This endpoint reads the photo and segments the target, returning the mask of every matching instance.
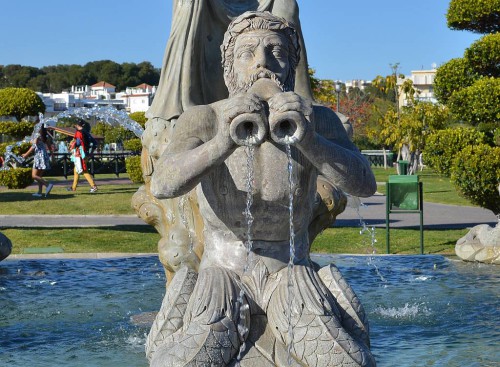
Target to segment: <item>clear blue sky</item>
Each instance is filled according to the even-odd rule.
[[[400,63],[400,73],[409,74],[411,70],[430,69],[433,63],[439,65],[455,57],[461,57],[464,51],[479,35],[461,31],[452,31],[447,28],[445,16],[450,0],[422,0],[418,1],[400,0],[298,0],[310,67],[314,68],[318,78],[339,80],[360,79],[372,80],[377,75],[386,75],[391,72],[389,64]],[[3,0],[0,15],[0,65],[15,64],[38,67],[61,64],[76,64],[83,65],[88,62],[108,59],[120,63],[150,61],[155,67],[160,67],[170,28],[172,0],[88,0],[84,1],[58,0]]]

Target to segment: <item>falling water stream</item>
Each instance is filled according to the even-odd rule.
[[[288,335],[289,343],[287,353],[288,365],[291,365],[292,361],[291,353],[293,345],[293,336],[294,338],[292,322],[292,308],[294,295],[293,280],[293,271],[295,255],[295,237],[293,221],[293,189],[294,185],[293,174],[293,164],[290,144],[286,144],[286,150],[288,161],[287,169],[288,173],[289,191],[289,226],[290,230],[289,249],[288,278],[288,312],[287,316],[288,326]]]
[[[254,157],[255,147],[248,143],[246,146],[247,159],[246,166],[247,170],[246,185],[246,205],[245,210],[243,213],[246,219],[247,228],[246,229],[246,239],[245,243],[246,257],[245,265],[242,274],[244,274],[249,270],[250,262],[250,254],[253,246],[252,235],[252,227],[254,219],[251,210],[253,202],[254,180]],[[246,348],[245,340],[248,333],[248,329],[245,324],[246,318],[245,313],[249,308],[248,304],[244,303],[245,292],[243,287],[241,287],[238,299],[238,302],[240,306],[238,330],[240,337],[241,343],[238,355],[237,357],[238,365],[243,353],[245,352]]]
[[[377,242],[375,228],[374,226],[370,227],[368,226],[360,212],[360,208],[365,207],[365,205],[360,201],[359,197],[353,196],[348,195],[348,205],[356,211],[361,229],[360,231],[360,235],[369,237],[369,241],[371,250],[371,254],[368,258],[368,265],[373,266],[377,275],[384,284],[386,280],[380,271],[380,270],[374,260],[374,256],[376,253],[376,249],[375,245]]]

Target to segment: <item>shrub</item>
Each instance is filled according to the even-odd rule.
[[[452,94],[448,102],[448,106],[455,120],[467,123],[475,126],[482,122],[496,123],[500,124],[500,109],[497,107],[500,106],[500,78],[482,78],[469,87],[460,90]]]
[[[450,128],[443,130],[439,130],[432,133],[427,137],[423,155],[425,163],[434,169],[439,173],[448,176],[450,175],[450,170],[453,160],[459,152],[467,146],[481,144],[486,140],[484,134],[471,127],[459,127],[457,128]]]
[[[479,33],[494,33],[500,31],[500,24],[498,20],[500,13],[500,0],[451,0],[447,14],[447,22],[449,28],[457,30],[467,30]]]
[[[141,157],[139,156],[133,156],[131,157],[127,157],[125,161],[127,174],[132,182],[137,183],[144,183],[144,180],[141,167]]]
[[[126,141],[125,140],[123,144],[125,149],[133,152],[137,152],[140,153],[142,149],[142,144],[141,139],[137,138],[135,138]]]
[[[474,204],[490,210],[496,215],[500,214],[500,195],[499,191],[500,177],[500,147],[491,147],[485,144],[481,144],[476,146],[469,146],[464,148],[456,157],[451,168],[451,180],[461,195],[469,200]]]
[[[24,153],[29,150],[29,149],[32,144],[28,142],[24,142],[17,146],[13,146],[12,148],[12,152],[17,155],[20,155]],[[0,155],[5,155],[6,149],[9,146],[11,146],[15,143],[0,143]]]
[[[438,68],[436,74],[434,81],[434,89],[435,95],[439,102],[446,104],[453,93],[471,85],[480,77],[472,68],[468,61],[463,58],[456,58],[450,60]]]
[[[0,123],[0,133],[11,137],[15,139],[20,140],[27,136],[31,135],[34,129],[35,123],[26,121],[17,122],[11,121],[4,121]]]
[[[464,55],[473,69],[480,75],[491,77],[500,77],[500,33],[496,33],[494,34],[490,34],[483,37],[475,42],[466,50]]]
[[[14,168],[6,170],[0,170],[0,185],[6,186],[10,189],[22,189],[27,187],[33,183],[32,173],[31,175],[32,169],[30,168]]]
[[[138,112],[130,113],[129,116],[131,119],[137,122],[144,128],[147,121],[147,119],[145,115],[145,112],[140,111]]]
[[[16,117],[17,121],[21,121],[23,117],[30,116],[35,116],[39,113],[45,113],[45,105],[40,97],[32,90],[25,88],[12,88],[8,88],[0,89],[0,116],[11,116]]]

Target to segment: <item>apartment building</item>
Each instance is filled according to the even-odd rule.
[[[437,103],[434,93],[433,85],[436,73],[436,68],[434,67],[429,70],[419,70],[411,71],[411,75],[403,79],[398,79],[398,85],[401,85],[405,79],[409,79],[413,82],[413,87],[416,92],[414,96],[415,100],[434,103]],[[404,106],[408,105],[408,101],[407,97],[404,93],[400,93],[399,98],[399,105]]]
[[[120,110],[125,110],[130,113],[137,112],[146,112],[150,106],[156,92],[156,86],[151,86],[145,83],[139,85],[134,87],[127,87],[125,92],[117,94],[115,85],[102,81],[92,85],[78,85],[72,86],[70,90],[59,93],[37,93],[42,99],[46,107],[45,116],[52,116],[64,111],[70,110],[75,108],[101,106],[113,106]]]

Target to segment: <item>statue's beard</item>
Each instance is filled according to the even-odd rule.
[[[270,80],[274,82],[282,91],[290,91],[292,88],[288,88],[286,84],[282,82],[276,74],[266,69],[262,69],[257,71],[244,80],[239,82],[235,81],[234,74],[230,83],[228,83],[228,87],[230,96],[233,96],[249,90],[257,80],[265,78]]]

